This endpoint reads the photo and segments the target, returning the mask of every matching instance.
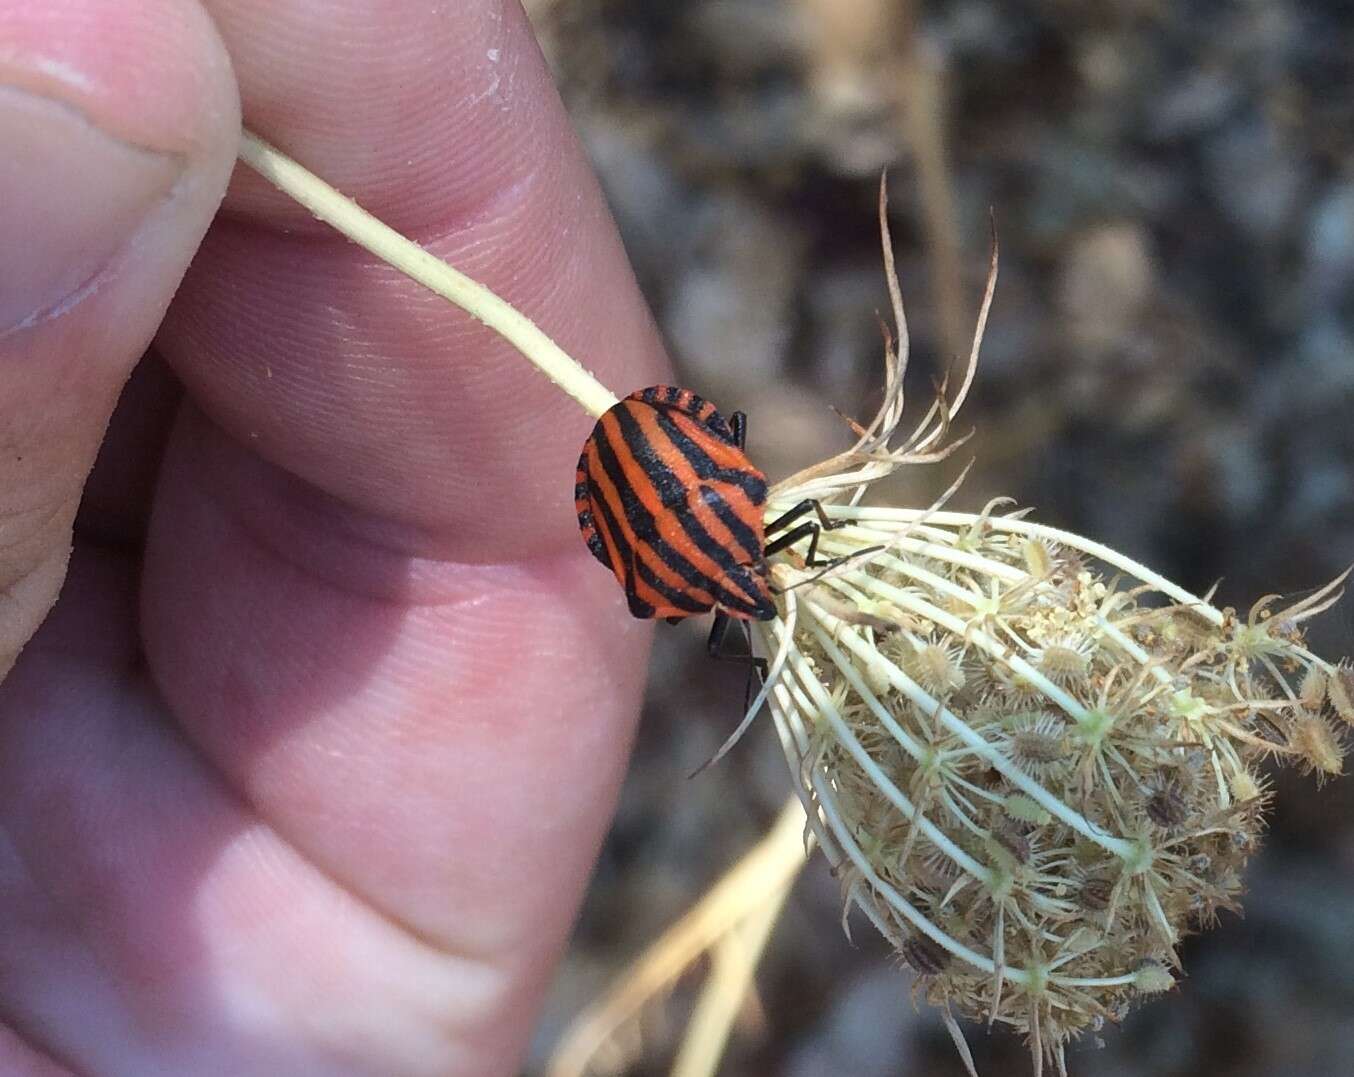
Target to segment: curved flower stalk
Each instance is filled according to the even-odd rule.
[[[546,1068],[547,1077],[583,1077],[597,1073],[619,1073],[631,1067],[643,1051],[642,1019],[664,1003],[680,978],[693,978],[693,968],[705,963],[708,970],[671,1073],[673,1077],[708,1077],[715,1074],[733,1023],[751,989],[755,967],[796,876],[806,862],[805,817],[800,802],[791,796],[761,840],[703,894],[699,901],[639,955],[612,986],[575,1018],[557,1045]]]
[[[771,569],[785,596],[782,618],[758,625],[773,662],[766,695],[811,828],[840,878],[847,908],[859,906],[916,972],[924,995],[940,1007],[971,1069],[952,1011],[1013,1026],[1028,1036],[1037,1074],[1047,1058],[1065,1073],[1065,1044],[1074,1034],[1120,1019],[1137,998],[1172,986],[1179,938],[1237,904],[1244,864],[1258,844],[1268,789],[1256,766],[1268,756],[1326,776],[1342,770],[1338,719],[1353,722],[1354,670],[1325,662],[1305,648],[1302,625],[1338,600],[1345,575],[1300,602],[1264,598],[1244,617],[1195,597],[1105,545],[1034,523],[999,499],[979,513],[860,506],[867,484],[904,465],[943,459],[960,445],[949,433],[972,380],[996,277],[996,246],[968,367],[952,396],[944,385],[914,431],[900,438],[908,333],[891,255],[881,187],[881,230],[899,343],[887,342],[885,403],[851,450],[773,488],[769,516],[807,497],[829,500],[825,511],[842,526],[822,534],[819,551],[845,562],[825,573],[807,569],[788,552]]]

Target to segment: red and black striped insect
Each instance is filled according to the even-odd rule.
[[[817,548],[820,531],[842,525],[830,520],[816,500],[803,501],[767,525],[763,521],[767,490],[766,477],[745,456],[746,416],[736,411],[727,421],[714,406],[691,391],[671,386],[653,386],[631,394],[602,415],[584,445],[577,471],[575,495],[580,529],[593,555],[614,573],[626,593],[631,614],[640,618],[665,617],[671,622],[715,610],[716,616],[707,646],[712,656],[751,662],[765,674],[764,659],[720,653],[730,621],[771,620],[777,611],[767,574],[767,557],[808,537],[806,564],[818,567]],[[812,511],[819,519],[783,530]],[[785,531],[768,543],[766,535]]]

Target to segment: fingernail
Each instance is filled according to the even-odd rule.
[[[55,98],[0,84],[0,334],[54,317],[94,289],[152,209],[166,199],[183,167],[182,158],[137,147],[101,130],[77,108]]]

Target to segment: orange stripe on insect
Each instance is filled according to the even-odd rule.
[[[657,530],[667,544],[709,579],[735,585],[742,599],[752,598],[729,577],[730,570],[739,564],[760,558],[760,542],[755,551],[746,551],[734,541],[730,530],[719,521],[702,492],[711,485],[702,480],[663,429],[654,413],[632,414],[637,432],[664,466],[663,490],[658,490],[652,471],[641,480],[661,508],[654,514]]]
[[[599,560],[608,565],[625,590],[635,616],[678,618],[716,609],[715,637],[721,638],[730,618],[768,620],[777,612],[765,571],[767,556],[803,539],[810,541],[805,563],[815,567],[818,532],[835,526],[816,501],[803,501],[770,525],[763,524],[767,481],[743,451],[745,422],[738,412],[731,424],[707,401],[686,389],[658,385],[632,393],[599,418],[581,453],[577,497],[581,531]],[[812,510],[818,519],[789,526]],[[605,533],[605,542],[591,542],[592,532]],[[766,534],[789,528],[768,544]]]
[[[593,438],[583,456],[589,466],[588,484],[594,493],[593,512],[599,524],[614,530],[614,537],[620,540],[607,552],[610,566],[630,599],[637,599],[640,607],[655,607],[641,612],[632,600],[632,611],[638,616],[687,616],[708,611],[717,601],[693,571],[683,575],[678,568],[657,554],[649,537],[638,533],[634,522],[641,513],[637,508],[636,491],[626,479],[637,478],[643,483],[643,471],[636,466],[627,469],[622,459],[623,448],[614,453],[610,468],[603,463],[601,446],[609,442]],[[674,602],[682,598],[690,608],[682,609]],[[643,577],[646,573],[650,578],[646,585]]]

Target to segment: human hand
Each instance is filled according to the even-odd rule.
[[[117,1074],[492,1074],[513,1072],[614,803],[643,679],[648,636],[578,538],[572,512],[572,466],[591,421],[493,334],[337,237],[242,168],[217,213],[234,160],[240,117],[365,206],[515,304],[619,391],[661,380],[662,353],[604,206],[516,2],[380,5],[364,0],[274,4],[261,0],[0,0],[0,499],[4,665],[42,621],[61,584],[72,523],[94,455],[63,595],[0,689],[0,1072]],[[122,383],[154,335],[154,346],[104,429]]]

